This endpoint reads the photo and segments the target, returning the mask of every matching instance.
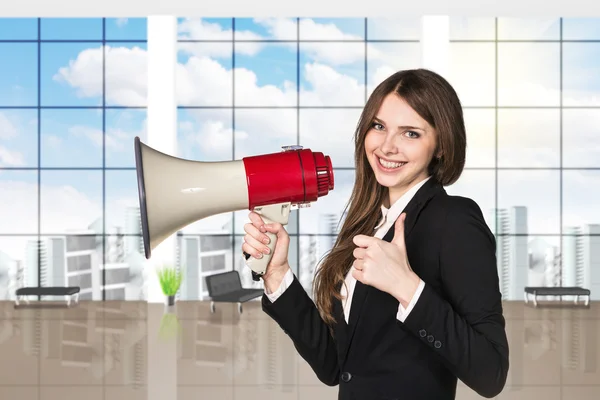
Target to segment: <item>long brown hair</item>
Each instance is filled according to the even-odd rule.
[[[464,167],[466,151],[466,135],[461,104],[455,91],[449,83],[439,75],[426,69],[402,70],[392,75],[378,85],[370,96],[361,114],[354,134],[355,150],[355,185],[345,209],[347,213],[332,250],[323,259],[322,265],[318,268],[312,285],[317,307],[323,319],[329,326],[331,333],[335,319],[332,314],[333,298],[341,299],[340,290],[347,274],[354,260],[353,252],[354,248],[353,237],[360,234],[372,235],[375,227],[381,216],[379,209],[389,189],[378,183],[365,154],[365,138],[370,129],[383,101],[389,94],[394,93],[402,98],[425,120],[435,129],[437,144],[436,153],[441,153],[440,159],[434,156],[429,166],[429,174],[441,184],[445,186],[450,185],[459,178]]]

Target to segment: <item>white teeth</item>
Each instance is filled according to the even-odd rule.
[[[397,168],[405,164],[406,163],[399,163],[389,162],[380,158],[378,158],[381,165],[382,165],[386,168]]]

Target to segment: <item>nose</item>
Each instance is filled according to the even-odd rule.
[[[393,133],[388,133],[385,137],[383,142],[380,147],[382,151],[386,154],[394,154],[398,151],[394,142],[394,137]]]

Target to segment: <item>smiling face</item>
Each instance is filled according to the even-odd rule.
[[[365,138],[365,150],[367,158],[379,184],[389,188],[389,202],[388,207],[396,201],[414,185],[428,176],[428,167],[434,155],[437,143],[435,130],[397,94],[391,93],[385,97]]]

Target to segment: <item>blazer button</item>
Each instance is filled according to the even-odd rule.
[[[430,334],[427,338],[428,342],[430,342],[430,343],[434,341],[434,337],[431,335]]]
[[[419,331],[419,333],[421,337],[425,337],[427,333],[426,334],[426,330],[423,329]]]
[[[439,349],[441,346],[441,342],[439,341],[435,341],[434,346]]]
[[[344,382],[348,382],[350,381],[352,377],[350,373],[348,372],[344,372],[341,374],[341,378]]]

